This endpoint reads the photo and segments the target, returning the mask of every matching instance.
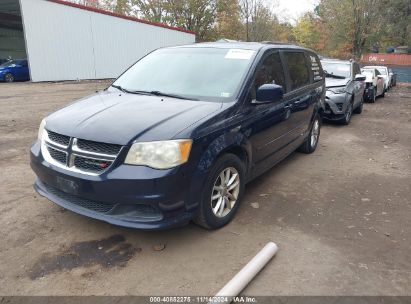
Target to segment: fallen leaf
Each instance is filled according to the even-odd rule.
[[[165,249],[165,244],[156,244],[158,245],[154,245],[153,248],[154,251],[161,251]]]
[[[256,209],[260,208],[259,207],[259,203],[257,202],[253,202],[255,203],[251,203],[251,206]]]

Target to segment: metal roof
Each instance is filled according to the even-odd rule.
[[[192,31],[181,28],[170,26],[167,25],[162,23],[154,22],[133,17],[119,14],[104,10],[92,7],[86,6],[65,1],[61,0],[47,0],[47,1],[63,5],[70,6],[76,8],[93,12],[108,15],[114,17],[120,18],[135,22],[147,24],[172,30],[183,32],[195,35],[196,33]]]

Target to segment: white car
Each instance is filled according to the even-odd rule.
[[[386,66],[365,66],[362,68],[367,69],[377,69],[380,73],[384,79],[384,90],[386,93],[390,87],[390,79],[388,69]]]
[[[385,95],[385,80],[378,70],[374,68],[367,68],[367,67],[361,69],[361,74],[365,75],[366,77],[366,87],[364,93],[364,95],[365,99],[371,102],[375,102],[377,96],[381,96],[384,97]]]

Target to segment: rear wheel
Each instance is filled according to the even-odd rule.
[[[314,119],[310,132],[307,138],[303,144],[299,147],[299,151],[304,153],[309,154],[314,152],[318,144],[320,134],[321,124],[321,119],[319,115],[317,114]]]
[[[194,220],[195,223],[207,229],[216,229],[225,225],[231,221],[235,214],[239,206],[242,196],[244,190],[245,170],[243,162],[236,156],[232,154],[226,154],[218,159],[210,171],[205,187],[202,194],[198,215]]]
[[[14,82],[14,79],[15,81],[13,74],[9,73],[8,73],[6,74],[5,75],[5,81],[8,82]]]

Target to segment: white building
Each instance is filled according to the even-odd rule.
[[[162,47],[195,43],[195,34],[189,31],[143,20],[124,16],[59,0],[0,0],[0,59],[10,56],[15,59],[27,58],[29,62],[30,73],[32,81],[49,81],[89,79],[116,78],[128,67],[140,58],[155,49]]]

